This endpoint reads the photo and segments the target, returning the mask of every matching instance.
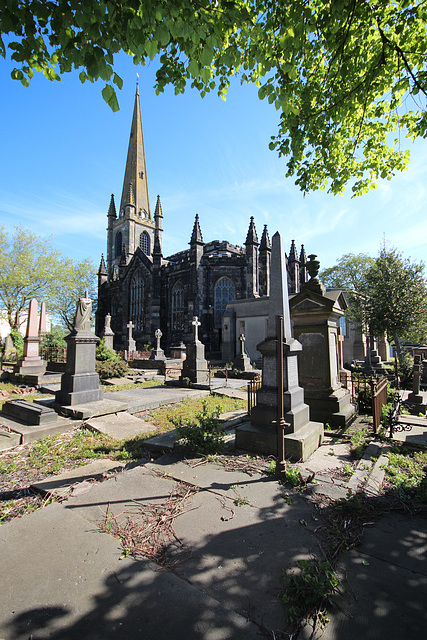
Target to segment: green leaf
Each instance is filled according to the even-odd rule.
[[[113,81],[115,85],[121,90],[123,86],[123,82],[122,78],[115,73],[114,72]]]
[[[104,99],[111,108],[113,112],[119,111],[119,106],[115,90],[111,85],[107,84],[102,91],[102,95]]]

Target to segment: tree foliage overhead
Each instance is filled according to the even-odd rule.
[[[93,297],[95,292],[96,269],[90,260],[76,261],[66,257],[52,247],[51,240],[33,234],[28,230],[20,227],[16,228],[13,236],[8,235],[4,227],[0,227],[0,308],[6,311],[6,319],[13,330],[19,330],[19,313],[28,310],[30,299],[35,298],[40,302],[44,301],[48,312],[62,321],[65,327],[72,328],[72,321],[78,298],[83,295],[86,288]]]
[[[409,154],[400,147],[399,130],[412,138],[427,136],[425,101],[427,93],[427,2],[400,0],[191,0],[100,0],[86,3],[79,0],[7,0],[0,12],[0,35],[7,34],[0,42],[0,51],[5,58],[8,52],[17,64],[11,76],[27,85],[34,71],[42,71],[49,80],[60,79],[60,75],[78,68],[81,81],[105,80],[103,96],[113,109],[117,109],[116,87],[122,89],[122,80],[114,71],[114,55],[122,51],[130,55],[138,66],[160,55],[155,91],[160,92],[170,83],[178,94],[189,84],[203,94],[214,89],[224,98],[232,76],[238,75],[241,81],[257,84],[260,99],[266,99],[280,111],[279,131],[269,146],[288,158],[287,172],[304,192],[327,186],[334,193],[339,193],[350,180],[354,180],[353,193],[360,194],[373,187],[377,178],[388,178],[408,165]]]

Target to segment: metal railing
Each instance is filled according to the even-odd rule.
[[[250,415],[252,410],[256,403],[256,395],[257,391],[261,388],[262,384],[262,376],[257,376],[256,378],[249,380],[247,387],[248,407],[248,414]]]

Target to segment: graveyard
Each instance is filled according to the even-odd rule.
[[[77,301],[73,329],[66,338],[65,360],[57,371],[40,356],[40,324],[36,300],[31,300],[22,356],[15,364],[3,354],[0,410],[1,538],[4,550],[0,615],[0,637],[10,640],[28,638],[310,638],[340,638],[421,636],[427,620],[423,605],[426,590],[425,537],[427,442],[426,395],[421,387],[423,374],[422,353],[415,354],[411,388],[382,393],[387,369],[373,348],[364,364],[378,368],[372,377],[343,369],[338,322],[345,304],[338,291],[327,292],[319,280],[315,256],[310,256],[310,278],[301,293],[289,298],[283,240],[278,232],[273,236],[269,298],[263,302],[268,321],[265,339],[258,344],[262,367],[247,355],[245,334],[240,334],[233,365],[208,359],[196,315],[191,322],[191,338],[172,351],[161,348],[162,330],[155,330],[155,345],[148,353],[138,354],[130,320],[125,352],[114,353],[110,317],[105,319],[102,341],[92,330],[92,302],[87,293]],[[406,415],[399,415],[400,406],[409,407]]]

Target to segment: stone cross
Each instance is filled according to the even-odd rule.
[[[157,342],[157,350],[161,349],[160,348],[160,340],[162,336],[163,335],[161,330],[156,328],[155,335]]]
[[[132,331],[134,327],[134,326],[131,320],[127,325],[128,331],[128,339],[129,341],[132,340]]]
[[[198,336],[198,327],[201,326],[201,322],[199,321],[197,316],[194,316],[193,319],[194,320],[190,323],[192,324],[194,328],[193,333],[194,331],[194,342],[198,342],[199,341]]]
[[[239,337],[240,345],[240,354],[243,355],[244,355],[245,351],[244,344],[245,346],[245,336],[242,332]]]

